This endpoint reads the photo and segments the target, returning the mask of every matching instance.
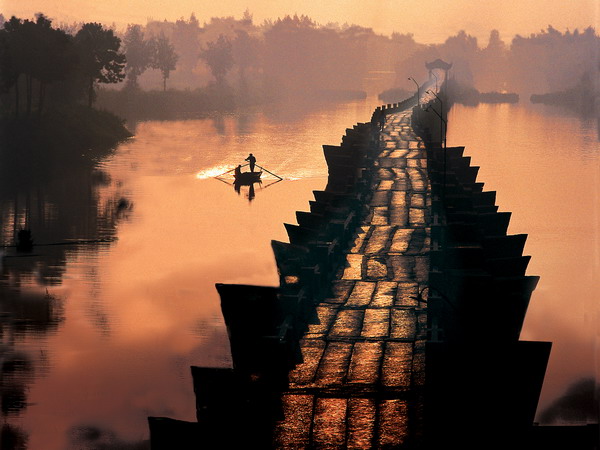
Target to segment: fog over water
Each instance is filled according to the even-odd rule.
[[[564,413],[574,398],[598,399],[598,295],[600,211],[599,137],[600,39],[595,29],[597,2],[584,1],[558,15],[558,2],[519,2],[520,13],[474,7],[468,2],[443,2],[450,25],[418,34],[418,22],[392,29],[379,18],[402,8],[386,1],[375,10],[362,2],[352,14],[333,11],[335,4],[294,14],[288,1],[283,13],[257,2],[245,12],[196,12],[170,10],[164,21],[149,0],[146,10],[104,3],[89,7],[73,3],[4,1],[0,10],[0,270],[0,387],[4,436],[14,439],[14,447],[47,450],[114,447],[143,448],[148,437],[148,415],[194,420],[195,410],[189,365],[229,367],[232,360],[214,283],[241,283],[276,286],[279,282],[270,241],[288,241],[283,222],[296,223],[295,211],[308,210],[313,191],[325,188],[327,172],[321,145],[338,145],[347,127],[369,120],[376,105],[404,100],[429,78],[440,87],[446,75],[436,68],[430,76],[425,64],[439,58],[452,64],[449,86],[456,102],[449,114],[448,145],[464,145],[487,190],[496,190],[500,211],[512,211],[509,234],[527,233],[528,274],[542,277],[532,297],[521,339],[554,342],[538,412],[540,422],[579,424],[596,420],[586,412],[597,404],[578,405],[572,415]],[[261,184],[234,189],[232,176],[214,177],[244,162],[249,153],[256,155],[258,164],[284,179],[265,173]],[[519,94],[518,104],[479,104],[482,93]],[[30,253],[17,252],[18,231],[30,228],[35,246]],[[428,18],[434,2],[423,2],[423,10],[411,9],[407,17]],[[134,135],[111,148],[120,135],[122,117]],[[540,26],[526,20],[537,11],[549,20]],[[98,69],[95,63],[108,53],[109,64]],[[80,20],[104,23],[83,26]]]
[[[99,185],[89,178],[89,203],[68,212],[74,239],[88,239],[98,231],[84,227],[113,198],[126,198],[130,206],[112,227],[116,242],[99,245],[71,247],[60,260],[50,259],[49,247],[39,247],[31,258],[4,258],[2,288],[6,293],[20,277],[20,289],[45,294],[35,267],[52,267],[57,274],[47,292],[61,305],[63,319],[49,332],[39,329],[19,336],[11,351],[30,361],[34,371],[18,377],[19,385],[26,386],[26,407],[6,417],[29,435],[29,449],[63,450],[66,440],[82,427],[97,428],[126,441],[147,439],[147,415],[164,415],[193,421],[195,414],[189,365],[220,367],[231,365],[228,344],[214,283],[243,283],[276,286],[278,278],[270,243],[272,239],[288,241],[283,222],[295,223],[295,211],[307,209],[314,190],[325,188],[327,170],[321,148],[322,143],[338,144],[347,125],[369,119],[374,99],[326,108],[294,109],[294,105],[197,120],[140,122],[136,127],[136,138],[117,147],[115,154],[98,165],[105,181]],[[238,194],[231,185],[205,175],[220,173],[246,157],[252,151],[258,158],[258,164],[285,178],[280,182],[266,175],[250,203],[246,186]],[[60,217],[74,190],[81,189],[82,179],[75,183],[64,177],[45,184],[23,186],[14,193],[22,198],[32,191],[59,192],[63,195],[44,207],[55,209],[54,217]],[[45,224],[47,241],[59,236],[63,227],[50,218]],[[15,208],[14,195],[3,201],[3,211],[9,212]],[[2,228],[8,240],[11,224],[7,220]],[[32,198],[27,204],[40,209]]]

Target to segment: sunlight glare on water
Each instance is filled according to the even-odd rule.
[[[207,179],[219,176],[231,170],[230,166],[221,165],[213,167],[198,172],[195,177],[198,179]]]

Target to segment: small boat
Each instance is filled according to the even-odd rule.
[[[260,178],[262,174],[262,170],[257,172],[242,172],[235,174],[235,181],[233,181],[237,184],[252,184],[252,183],[260,181]]]

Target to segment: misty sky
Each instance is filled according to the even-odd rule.
[[[122,27],[128,23],[145,24],[148,18],[159,20],[175,20],[182,17],[188,18],[193,11],[201,22],[211,17],[234,16],[239,19],[247,7],[253,15],[256,23],[294,13],[308,15],[322,25],[329,22],[352,23],[372,28],[377,32],[388,34],[394,31],[414,34],[417,41],[425,43],[443,42],[446,37],[462,29],[475,36],[484,44],[491,29],[498,29],[503,39],[508,41],[516,34],[527,35],[545,28],[550,24],[561,31],[585,28],[590,25],[598,29],[600,0],[378,0],[374,1],[352,0],[299,1],[295,0],[222,0],[216,1],[180,0],[102,0],[96,3],[85,0],[0,0],[0,12],[8,17],[15,15],[21,18],[28,18],[41,11],[56,22],[97,21]]]

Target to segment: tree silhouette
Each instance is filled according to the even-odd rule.
[[[243,23],[246,25],[252,25],[253,23],[253,15],[247,7],[243,14],[241,21]]]
[[[177,70],[179,78],[191,80],[195,77],[194,72],[199,57],[198,53],[199,41],[199,37],[202,32],[197,19],[193,13],[188,22],[182,19],[176,21],[173,28],[173,32],[171,37],[175,50],[179,57]]]
[[[19,86],[21,77],[23,77],[26,91],[26,115],[31,115],[34,93],[34,80],[38,80],[38,114],[42,113],[48,84],[65,79],[72,73],[77,60],[71,36],[59,29],[51,28],[51,22],[42,14],[38,14],[35,21],[23,20],[13,17],[4,24],[1,41],[2,81],[4,88],[15,87],[15,116],[19,115]]]
[[[15,115],[18,116],[19,111],[19,92],[17,84],[20,73],[15,61],[14,60],[14,50],[12,44],[14,37],[10,33],[10,25],[8,29],[4,29],[0,30],[0,92],[7,93],[14,87],[16,96],[15,101]]]
[[[225,36],[220,35],[216,42],[208,42],[206,48],[200,52],[200,58],[204,60],[209,67],[216,81],[217,85],[224,85],[227,73],[233,66],[234,61],[232,51],[232,44]]]
[[[479,51],[479,55],[473,65],[473,70],[476,76],[477,84],[478,89],[486,91],[501,91],[505,89],[507,78],[506,74],[507,66],[507,56],[508,50],[506,44],[501,40],[499,30],[491,30],[487,46]]]
[[[23,21],[13,16],[4,24],[3,34],[5,35],[4,41],[6,45],[5,55],[2,62],[7,66],[3,66],[2,75],[4,83],[9,87],[14,86],[15,92],[15,117],[19,117],[20,101],[20,79],[22,75],[25,77],[25,82],[27,94],[27,104],[30,105],[30,85],[29,80],[31,71],[30,66],[30,62],[33,58],[31,42],[32,42],[31,22],[29,20]]]
[[[591,55],[596,55],[600,46],[600,40],[591,26],[581,32],[577,30],[563,34],[551,26],[527,37],[515,36],[511,43],[509,57],[509,66],[513,71],[511,83],[526,92],[560,91],[575,85],[585,73],[596,74],[598,70],[598,59]]]
[[[238,67],[240,83],[240,86],[244,92],[246,85],[246,72],[253,67],[257,67],[261,64],[260,57],[261,50],[260,41],[256,38],[249,35],[249,33],[244,30],[236,30],[236,37],[232,43],[232,55],[234,60]],[[245,15],[249,14],[247,9]],[[247,20],[251,21],[251,17]]]
[[[116,83],[124,80],[125,54],[119,53],[120,43],[120,39],[114,35],[113,31],[109,29],[104,29],[102,25],[98,23],[85,23],[76,34],[74,39],[79,57],[79,70],[82,76],[86,79],[88,95],[88,104],[91,108],[95,97],[95,87],[97,83]]]
[[[127,64],[125,70],[127,77],[127,83],[129,87],[138,87],[137,78],[152,64],[152,44],[148,41],[144,41],[144,34],[140,25],[129,25],[124,37],[124,44]]]
[[[77,61],[77,57],[73,43],[73,37],[60,29],[55,29],[51,27],[51,21],[39,14],[36,21],[35,31],[36,37],[36,63],[34,64],[32,76],[39,81],[38,100],[38,114],[42,115],[46,93],[46,89],[49,84],[66,79],[74,71]]]
[[[163,78],[163,91],[166,91],[166,82],[169,77],[171,71],[176,69],[176,67],[178,56],[175,52],[174,47],[164,33],[161,33],[157,38],[153,40],[153,49],[152,68],[160,70]]]

